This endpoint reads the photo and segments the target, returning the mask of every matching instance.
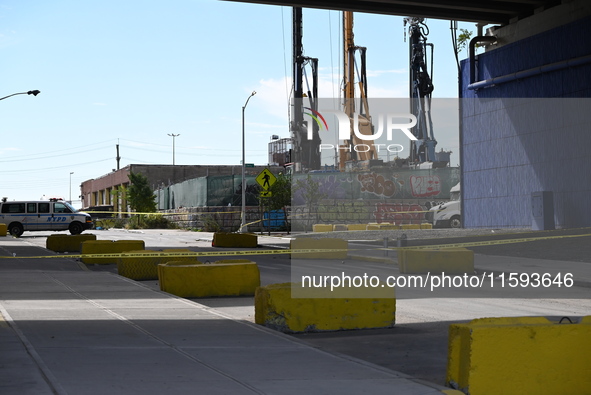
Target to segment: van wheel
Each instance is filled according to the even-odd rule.
[[[78,222],[74,222],[70,224],[69,228],[69,232],[73,235],[77,235],[82,233],[83,232],[83,228],[81,224]]]
[[[461,220],[460,216],[456,216],[458,215],[454,216],[450,219],[450,227],[453,228],[461,228]]]
[[[24,233],[24,229],[22,225],[19,223],[12,223],[11,225],[10,223],[8,230],[11,235],[15,237],[19,237]]]

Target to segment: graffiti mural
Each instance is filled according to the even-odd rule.
[[[425,208],[418,204],[390,203],[377,203],[375,206],[375,210],[373,214],[378,223],[386,222],[400,224],[421,224],[425,218]]]
[[[344,199],[347,197],[346,191],[343,187],[343,180],[339,179],[336,175],[332,174],[319,183],[319,192],[324,196],[329,199]]]
[[[374,172],[366,174],[358,174],[357,179],[361,186],[361,192],[368,192],[376,195],[382,197],[394,197],[398,189],[397,185],[394,181],[385,178],[382,174],[372,173]]]
[[[429,198],[430,197],[437,196],[441,194],[441,187],[442,183],[440,177],[437,175],[433,175],[417,176],[413,175],[410,178],[411,193],[413,197]]]

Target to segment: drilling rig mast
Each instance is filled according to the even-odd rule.
[[[312,123],[312,138],[308,139],[308,130],[307,123],[304,119],[304,114],[306,109],[310,109],[314,112],[317,111],[318,103],[318,94],[317,90],[318,80],[318,59],[303,56],[303,46],[302,42],[303,34],[302,7],[294,7],[292,20],[293,60],[293,71],[294,99],[293,114],[290,126],[293,138],[293,148],[291,161],[295,163],[295,171],[301,171],[316,170],[320,168],[321,160],[319,148],[321,141],[319,134],[319,128],[316,123]],[[312,77],[312,87],[308,85],[308,80],[305,70],[306,65],[311,65]],[[304,78],[306,75],[307,92],[304,94]]]
[[[433,44],[427,42],[429,30],[423,18],[413,17],[404,18],[404,27],[408,26],[409,42],[410,75],[409,84],[410,110],[417,120],[417,124],[412,131],[417,140],[411,141],[410,158],[410,163],[436,162],[435,149],[437,142],[434,137],[433,126],[431,115],[431,102],[432,92],[434,88],[432,83],[433,67]],[[430,57],[431,63],[429,72],[427,65],[427,48],[430,48]]]
[[[366,47],[355,46],[353,28],[353,12],[347,11],[343,11],[343,36],[344,46],[343,57],[344,70],[343,79],[344,101],[344,111],[350,119],[350,138],[343,141],[339,148],[339,169],[344,171],[347,161],[361,161],[377,159],[377,154],[372,144],[367,145],[363,144],[363,140],[356,135],[353,131],[355,115],[357,112],[359,133],[363,135],[373,135],[374,132],[368,105],[367,94],[366,53]],[[360,95],[359,108],[356,112],[355,90],[355,81],[356,71],[358,76],[358,84]],[[358,70],[355,55],[359,50],[361,66],[361,70]],[[360,150],[354,149],[359,146],[365,147]]]

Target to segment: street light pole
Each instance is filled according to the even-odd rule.
[[[20,95],[24,94],[37,96],[40,92],[39,90],[31,90],[31,91],[16,93],[0,98],[0,100],[2,100],[16,95]]]
[[[175,164],[175,138],[181,135],[179,134],[168,134],[169,137],[170,135],[173,139],[173,167]]]
[[[246,216],[245,212],[246,204],[246,189],[245,166],[245,110],[250,98],[256,94],[256,91],[253,91],[248,98],[242,108],[242,175],[241,179],[242,183],[242,188],[241,195],[242,200],[241,211],[241,224],[239,230],[240,233],[246,233]]]
[[[72,204],[72,174],[74,174],[74,172],[70,172],[70,176],[69,193],[69,203]]]

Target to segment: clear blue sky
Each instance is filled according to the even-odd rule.
[[[291,87],[291,8],[209,0],[173,0],[165,2],[142,1],[0,0],[0,97],[34,89],[42,91],[37,97],[20,95],[0,101],[0,165],[1,195],[13,200],[39,198],[43,195],[69,198],[71,177],[72,199],[77,206],[80,182],[105,175],[116,167],[116,143],[120,145],[121,167],[133,163],[172,164],[172,138],[166,134],[181,134],[176,139],[176,165],[239,165],[241,158],[241,109],[252,90],[258,91],[246,109],[246,163],[267,164],[267,145],[272,134],[288,137],[288,104]],[[355,17],[355,43],[367,47],[369,97],[406,97],[408,90],[408,43],[404,42],[403,18],[357,13]],[[336,11],[304,9],[304,46],[306,55],[320,59],[321,97],[338,96],[341,71],[341,15]],[[457,98],[457,69],[452,50],[449,21],[426,20],[431,30],[429,38],[435,45],[434,98]],[[451,165],[457,165],[458,135],[442,133],[436,136],[439,148],[454,151]],[[474,24],[464,23],[459,26],[475,31]]]

